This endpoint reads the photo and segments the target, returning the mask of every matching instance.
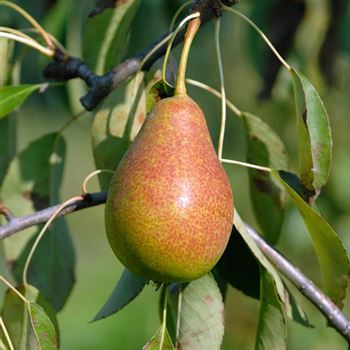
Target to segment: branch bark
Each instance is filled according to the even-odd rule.
[[[332,327],[350,343],[350,321],[334,303],[309,279],[295,266],[260,236],[254,229],[247,225],[247,231],[254,240],[264,254],[270,261],[287,279],[293,283],[306,298],[314,304],[317,308],[326,318]],[[4,225],[0,226],[0,239],[3,239],[23,230],[28,227],[44,223],[50,218],[60,205],[56,205],[26,216],[16,218],[12,218],[10,222]],[[58,217],[66,215],[79,210],[99,205],[106,202],[107,192],[98,192],[86,195],[83,200],[78,200],[61,211]]]
[[[146,61],[141,68],[142,60],[170,33],[168,32],[159,37],[156,41],[134,57],[127,59],[102,76],[96,75],[81,59],[68,56],[57,50],[53,61],[44,69],[43,74],[46,78],[65,81],[75,78],[79,78],[85,81],[90,88],[86,95],[81,98],[80,101],[86,110],[91,111],[119,85],[141,69],[145,71],[149,69],[155,61],[165,54],[168,42],[163,43]],[[197,11],[201,13],[201,24],[204,25],[214,17],[221,15],[221,1],[219,0],[195,0],[190,12],[193,13]],[[177,35],[173,43],[173,47],[182,42],[186,28],[184,27]],[[231,6],[240,0],[224,0],[222,3],[228,6]]]

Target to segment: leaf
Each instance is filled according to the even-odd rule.
[[[260,280],[260,269],[255,257],[235,227],[233,227],[228,244],[223,254],[215,268],[221,276],[235,288],[254,298],[259,298]]]
[[[301,180],[304,186],[310,190],[314,190],[317,197],[321,188],[327,181],[330,169],[332,148],[332,142],[331,131],[329,123],[328,116],[323,103],[318,93],[309,81],[299,72],[292,68],[291,73],[293,81],[296,107],[298,139],[300,175]]]
[[[1,37],[0,38],[0,87],[6,84],[9,75],[10,69],[10,59],[12,55],[14,46],[13,41],[7,38]],[[1,94],[0,97],[2,98]]]
[[[108,8],[96,16],[89,18],[84,32],[85,32],[83,43],[83,56],[88,65],[100,76],[110,70],[120,62],[125,46],[128,41],[128,37],[132,21],[135,15],[137,9],[141,0],[125,0],[118,2],[114,9]]]
[[[23,301],[14,291],[8,290],[6,293],[2,311],[2,316],[10,337],[16,350],[53,350],[58,349],[58,342],[55,327],[50,318],[46,313],[44,308],[35,302],[30,300],[38,298],[38,294],[33,291],[31,286],[28,286],[29,288],[25,290],[24,287],[18,289],[29,301],[28,303]]]
[[[300,323],[304,325],[310,326],[308,322],[305,314],[297,304],[295,300],[292,295],[285,286],[277,270],[264,255],[253,239],[248,232],[248,229],[246,225],[242,220],[236,210],[234,216],[234,225],[235,227],[242,237],[251,251],[254,255],[260,264],[267,270],[274,281],[279,298],[282,302],[287,316],[296,322]]]
[[[147,89],[146,102],[147,110],[147,114],[150,113],[153,108],[158,101],[164,98],[173,96],[175,91],[175,88],[169,85],[161,79],[161,74],[159,70],[159,80],[155,82]]]
[[[285,192],[279,183],[273,179],[269,173],[262,171],[253,169],[249,171],[250,195],[255,217],[264,235],[271,244],[277,243],[282,226],[285,206]],[[269,125],[264,122],[259,118],[247,113],[242,114],[247,133],[247,142],[248,146],[247,157],[247,162],[280,170],[288,168],[287,161],[287,156],[284,144],[279,137]]]
[[[0,148],[1,152],[0,163],[0,187],[4,178],[9,165],[16,152],[16,134],[17,136],[16,127],[16,117],[11,115],[11,118],[6,118],[0,119]]]
[[[306,314],[299,304],[297,302],[295,298],[291,292],[287,287],[285,284],[285,291],[284,310],[288,318],[306,327],[312,327],[314,326],[310,323]]]
[[[56,311],[60,311],[63,307],[72,290],[75,280],[74,272],[75,260],[73,244],[70,237],[66,221],[61,218],[54,222],[53,226],[46,232],[39,244],[33,256],[28,273],[28,282],[38,288],[45,297],[54,307]],[[21,281],[23,268],[28,255],[31,248],[37,235],[36,233],[28,242],[22,251],[20,256],[14,265],[13,273],[17,281]]]
[[[325,291],[332,300],[340,307],[342,307],[342,300],[344,299],[350,271],[350,263],[345,249],[339,237],[330,225],[326,222],[324,218],[304,201],[281,177],[283,173],[272,172],[276,179],[280,181],[297,207],[309,232],[321,269],[323,275]]]
[[[2,118],[9,114],[13,110],[18,107],[35,91],[40,89],[45,85],[41,84],[25,84],[21,85],[12,85],[4,86],[0,87],[0,97],[1,95],[0,104],[0,118]]]
[[[133,300],[138,296],[144,287],[147,282],[146,279],[133,273],[126,269],[125,269],[122,275],[112,293],[105,304],[92,320],[92,322],[105,318],[119,311]]]
[[[2,186],[2,197],[6,205],[13,211],[16,216],[22,216],[47,207],[59,201],[59,190],[62,178],[65,155],[65,143],[63,138],[56,133],[46,135],[31,143],[12,160]],[[64,218],[59,218],[44,236],[37,248],[30,266],[28,278],[29,282],[38,288],[57,310],[62,308],[73,286],[74,280],[74,268],[75,260],[73,247]],[[22,251],[14,267],[14,274],[19,282],[22,278],[21,274],[25,260],[34,241],[33,236]],[[10,245],[12,240],[4,242]]]
[[[280,350],[287,349],[286,334],[286,325],[285,316],[282,303],[277,292],[274,280],[266,270],[263,270],[261,274],[261,304],[255,350]]]
[[[257,259],[262,266],[270,273],[273,278],[275,282],[278,293],[281,300],[285,300],[285,291],[283,282],[279,274],[275,268],[270,262],[264,255],[254,240],[248,232],[247,226],[242,220],[239,215],[235,209],[234,214],[234,225],[237,230],[240,234],[248,246],[251,251]]]
[[[29,336],[29,332],[35,333],[33,326],[30,321],[30,316],[27,304],[23,300],[19,298],[17,294],[11,290],[8,290],[6,294],[2,310],[2,316],[8,332],[10,338],[13,344],[14,349],[19,350],[33,350],[39,348],[39,342],[35,337],[30,340]]]
[[[126,84],[120,87],[107,97],[101,108],[95,115],[91,131],[92,139],[93,151],[96,167],[99,169],[107,169],[114,170],[124,155],[130,144],[140,129],[146,117],[145,94],[143,80],[144,75],[141,71],[131,80]],[[102,174],[99,178],[102,191],[108,189],[111,176],[108,174]]]
[[[167,329],[165,329],[164,336],[163,335],[163,327],[160,327],[157,332],[142,348],[142,350],[175,350],[170,337],[168,333]],[[160,346],[162,341],[162,336],[163,336],[163,341],[162,346]]]
[[[75,57],[82,57],[82,47],[83,25],[84,21],[85,23],[87,6],[85,1],[69,1],[63,0],[69,15],[67,19],[66,32],[66,42],[65,46],[70,54]],[[83,110],[80,99],[87,91],[86,83],[80,79],[73,79],[66,82],[69,106],[72,113],[75,115],[79,113]]]
[[[182,289],[178,289],[181,293],[181,309],[176,311],[179,312],[179,329],[178,348],[184,350],[201,350],[206,349],[215,350],[219,350],[222,342],[224,331],[224,320],[223,316],[224,310],[224,306],[220,290],[217,285],[214,278],[210,275],[206,275],[201,278],[191,282]],[[178,297],[174,291],[169,294],[170,303],[175,301],[173,299]],[[173,314],[173,316],[176,320],[177,315]]]
[[[58,349],[56,337],[55,330],[49,318],[46,314],[44,310],[37,304],[31,302],[29,305],[30,319],[32,326],[29,330],[29,337],[35,337],[38,341],[40,345],[38,349],[43,350],[53,350]],[[34,329],[34,333],[30,332]]]

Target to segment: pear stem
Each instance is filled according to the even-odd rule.
[[[201,22],[200,18],[198,17],[193,19],[189,22],[185,37],[178,70],[176,86],[175,91],[175,95],[186,95],[186,90],[185,79],[188,57],[191,45],[196,34],[200,26]]]

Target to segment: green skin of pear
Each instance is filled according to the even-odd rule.
[[[130,271],[157,282],[191,281],[204,275],[213,268],[223,253],[228,242],[231,231],[233,218],[233,198],[227,175],[218,159],[213,146],[203,113],[198,105],[189,96],[181,95],[160,100],[146,120],[142,128],[116,170],[110,184],[105,210],[105,220],[107,236],[111,247],[117,257]]]

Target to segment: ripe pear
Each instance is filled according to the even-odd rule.
[[[157,282],[191,281],[200,277],[210,271],[215,265],[223,253],[228,242],[232,226],[233,214],[233,200],[230,185],[224,169],[219,161],[212,143],[203,112],[196,102],[185,94],[178,95],[160,100],[147,118],[139,133],[117,168],[110,184],[105,211],[105,221],[108,240],[116,256],[130,271]]]

